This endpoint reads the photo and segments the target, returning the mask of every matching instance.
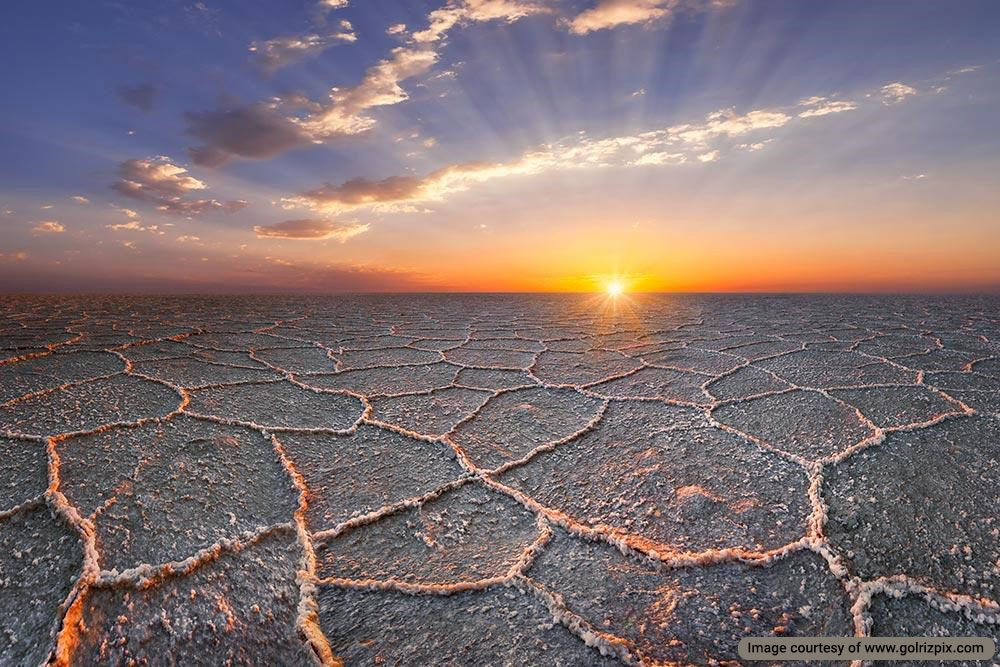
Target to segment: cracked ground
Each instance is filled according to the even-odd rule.
[[[5,298],[0,311],[0,664],[294,664],[513,665],[708,664],[734,662],[741,636],[999,636],[1000,610],[1000,300],[992,298],[638,296],[614,302],[590,296],[375,296],[326,298]]]

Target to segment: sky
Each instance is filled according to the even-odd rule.
[[[319,0],[272,2],[263,0],[59,1],[10,0],[0,33],[0,292],[212,292],[591,291],[618,279],[629,291],[995,291],[1000,289],[1000,3],[990,1],[610,0]]]

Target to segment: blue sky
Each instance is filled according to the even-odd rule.
[[[0,31],[0,82],[6,92],[0,122],[0,277],[14,289],[112,289],[126,279],[144,289],[569,289],[614,272],[632,275],[638,287],[663,288],[805,289],[990,288],[1000,284],[1000,262],[991,262],[984,248],[1000,249],[997,184],[1000,136],[995,127],[1000,90],[1000,5],[994,2],[794,2],[631,0],[515,0],[260,2],[14,2]],[[833,252],[843,256],[818,273],[802,268]],[[757,280],[758,268],[777,262],[788,269]]]

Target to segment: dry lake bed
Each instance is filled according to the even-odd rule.
[[[743,636],[989,636],[1000,635],[1000,301],[987,297],[737,296],[405,296],[353,297],[3,298],[0,311],[0,665],[208,664],[495,665],[715,664],[736,661],[736,644]]]

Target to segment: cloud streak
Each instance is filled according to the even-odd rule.
[[[551,171],[607,167],[616,168],[657,167],[721,161],[729,150],[759,151],[774,139],[757,135],[778,130],[798,119],[820,118],[857,109],[858,103],[848,100],[837,100],[826,97],[812,97],[790,108],[761,108],[740,114],[729,108],[708,114],[702,121],[678,124],[641,133],[595,139],[582,133],[569,139],[540,146],[506,162],[465,162],[442,167],[422,177],[394,176],[379,180],[356,178],[337,184],[328,184],[281,200],[286,209],[304,208],[328,215],[337,215],[361,209],[379,212],[415,212],[414,204],[443,201],[450,195],[467,190],[479,184],[498,179],[538,174]],[[741,144],[732,140],[746,137]]]
[[[352,238],[369,231],[370,225],[352,222],[339,223],[320,219],[305,218],[289,220],[271,225],[255,226],[254,231],[258,238],[272,238],[293,240],[316,241],[333,239],[343,243]]]
[[[279,37],[261,42],[252,42],[249,48],[252,60],[263,73],[270,74],[281,68],[297,63],[320,54],[335,45],[356,42],[357,37],[350,22],[341,20],[338,30],[322,33],[310,33]]]

